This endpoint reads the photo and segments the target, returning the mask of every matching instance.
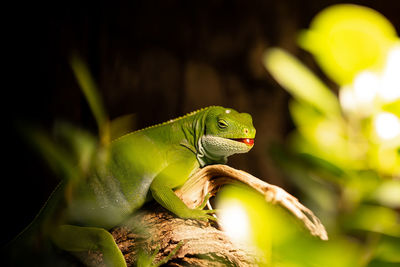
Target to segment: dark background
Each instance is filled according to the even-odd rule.
[[[14,125],[27,122],[43,127],[49,131],[57,120],[65,120],[96,133],[95,121],[71,71],[68,60],[72,52],[77,52],[86,60],[98,85],[108,113],[111,119],[130,113],[136,114],[138,128],[161,122],[209,105],[221,105],[252,114],[257,131],[256,146],[249,154],[231,157],[230,165],[247,171],[274,184],[280,185],[290,191],[291,187],[285,180],[279,169],[275,167],[268,153],[268,146],[275,142],[283,142],[292,127],[287,108],[288,94],[275,83],[261,64],[261,57],[264,50],[272,46],[280,46],[295,54],[317,73],[322,74],[309,55],[296,46],[296,31],[307,27],[313,16],[326,7],[339,1],[291,1],[287,0],[271,1],[171,1],[138,1],[90,3],[67,1],[57,1],[57,5],[20,3],[2,11],[7,14],[2,41],[7,46],[3,51],[5,69],[3,87],[3,125],[4,159],[1,192],[2,216],[7,225],[2,235],[2,244],[21,230],[32,220],[58,181],[37,153],[26,144]],[[399,31],[400,21],[399,1],[352,1],[375,9],[387,17]]]

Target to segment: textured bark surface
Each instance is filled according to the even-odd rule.
[[[154,204],[148,206],[142,211],[136,214],[127,220],[123,226],[117,227],[110,230],[125,258],[128,266],[136,266],[136,262],[140,252],[147,257],[155,256],[152,263],[156,264],[170,257],[164,266],[256,266],[256,254],[247,246],[231,242],[224,232],[218,229],[217,224],[194,220],[186,220],[175,217],[163,208]],[[94,252],[77,255],[86,265],[95,266],[104,266],[101,254]]]
[[[128,266],[134,266],[140,252],[147,256],[154,255],[153,264],[164,260],[170,256],[166,262],[167,266],[254,266],[263,259],[258,258],[254,250],[243,244],[233,243],[223,231],[219,230],[218,224],[194,220],[178,218],[155,203],[145,207],[126,221],[123,226],[114,228],[111,232],[125,257]],[[319,237],[324,240],[328,239],[325,229],[313,212],[304,206],[294,197],[279,187],[266,183],[248,173],[223,165],[212,165],[201,169],[190,177],[183,187],[175,192],[189,208],[194,208],[204,201],[207,194],[215,195],[221,185],[238,182],[248,185],[264,196],[266,201],[279,205],[291,212],[298,220],[302,221],[311,234]],[[101,265],[101,256],[93,253],[83,259],[86,263],[97,266]]]
[[[225,233],[216,228],[216,224],[194,220],[186,220],[175,217],[165,210],[158,207],[156,208],[149,208],[133,217],[127,222],[127,226],[120,227],[113,230],[112,233],[118,245],[125,256],[128,266],[133,266],[140,250],[148,255],[156,253],[155,259],[153,263],[157,263],[168,257],[177,246],[180,246],[168,262],[168,266],[252,266],[256,265],[255,254],[250,251],[247,247],[232,243]],[[139,225],[142,229],[137,229]]]

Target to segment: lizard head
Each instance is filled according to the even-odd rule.
[[[200,140],[203,154],[211,161],[225,161],[228,156],[238,153],[246,153],[253,147],[256,130],[255,129],[252,122],[252,117],[246,113],[240,113],[230,108],[216,107],[211,107],[205,119],[205,130],[204,134]]]

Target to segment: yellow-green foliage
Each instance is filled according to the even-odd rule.
[[[291,266],[393,266],[400,263],[400,77],[400,42],[394,28],[386,18],[374,10],[361,6],[344,4],[330,7],[324,10],[313,19],[309,29],[301,31],[299,37],[299,45],[310,53],[328,77],[337,83],[337,94],[326,85],[304,65],[292,55],[280,48],[272,48],[266,51],[263,61],[265,66],[279,84],[293,96],[289,106],[290,113],[296,126],[295,130],[291,133],[285,146],[275,147],[272,154],[287,175],[303,194],[304,201],[318,214],[327,226],[331,241],[324,245],[330,249],[315,249],[314,241],[296,239],[287,247],[296,252],[287,254],[287,250],[278,248],[272,252]],[[344,261],[337,265],[333,265],[335,261]],[[357,259],[356,264],[350,259]],[[297,253],[297,257],[290,257]]]

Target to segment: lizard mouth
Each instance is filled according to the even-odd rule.
[[[231,140],[246,144],[246,145],[251,146],[255,145],[254,144],[254,138],[237,138],[235,139],[231,139]]]

